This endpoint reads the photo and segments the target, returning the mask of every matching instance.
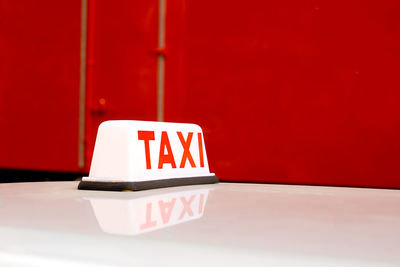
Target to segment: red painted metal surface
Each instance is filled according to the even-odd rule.
[[[385,187],[400,188],[400,170],[398,162],[400,150],[400,109],[397,104],[400,94],[400,49],[400,3],[394,0],[370,1],[292,1],[201,1],[171,0],[167,3],[165,74],[165,121],[196,122],[203,127],[211,169],[224,181],[242,181]],[[0,167],[65,171],[78,171],[78,112],[80,25],[80,2],[18,1],[0,0],[0,105],[1,141]],[[111,119],[157,120],[157,63],[158,1],[122,1],[88,0],[88,45],[87,55],[85,172],[89,169],[97,127],[101,121]]]
[[[157,47],[157,1],[134,1],[126,0],[116,3],[103,0],[89,0],[88,37],[87,108],[88,106],[87,126],[86,167],[90,166],[91,157],[98,126],[103,120],[119,119],[156,120],[156,79],[157,59],[154,51]]]
[[[80,27],[80,1],[52,1],[48,0],[24,1],[0,0],[0,130],[0,168],[69,171],[79,172],[78,164],[78,105],[79,71]]]
[[[264,1],[260,0],[240,1],[169,1],[168,12],[178,12],[177,16],[168,16],[167,29],[166,104],[166,121],[197,122],[204,128],[211,169],[223,180],[385,187],[400,187],[399,155],[400,151],[400,110],[398,102],[400,95],[400,49],[400,2],[395,0],[371,1]]]

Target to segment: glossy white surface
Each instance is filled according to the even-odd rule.
[[[109,192],[76,190],[77,182],[0,184],[0,266],[302,266],[400,266],[400,190],[388,190],[303,186],[245,184],[219,184],[211,186],[188,186],[136,192]],[[151,231],[137,231],[147,219],[155,225]],[[147,210],[150,202],[152,210]],[[107,208],[111,212],[107,218]]]

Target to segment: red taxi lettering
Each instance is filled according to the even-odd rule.
[[[198,133],[198,141],[199,149],[200,163],[200,167],[204,167],[203,149],[202,138],[202,134],[200,133]]]
[[[158,169],[163,169],[164,164],[171,164],[172,168],[176,168],[176,164],[175,160],[169,139],[167,132],[164,130],[161,134],[160,150],[159,155],[158,165]],[[196,164],[190,151],[190,148],[193,137],[194,132],[189,132],[186,141],[183,136],[182,132],[178,131],[177,134],[183,149],[183,152],[179,168],[185,168],[186,162],[189,161],[189,163],[192,168],[196,168]],[[155,135],[154,131],[138,131],[138,140],[144,141],[145,154],[146,162],[146,169],[152,169],[151,164],[150,141],[155,141]],[[199,162],[200,167],[204,167],[203,142],[202,133],[198,133],[197,136],[198,136]]]
[[[183,153],[180,165],[180,168],[184,168],[186,163],[186,159],[188,159],[191,166],[192,167],[196,167],[192,156],[189,150],[191,142],[193,135],[192,131],[188,133],[188,136],[186,142],[182,134],[182,132],[177,132],[178,136],[184,150]]]
[[[183,219],[183,218],[186,213],[191,217],[194,215],[192,210],[191,208],[191,204],[195,197],[195,195],[192,195],[189,200],[188,202],[185,197],[181,197],[180,199],[183,205],[183,209],[179,218],[179,220]]]
[[[165,202],[161,200],[158,202],[160,210],[162,220],[164,224],[167,224],[169,222],[174,206],[175,206],[176,198],[173,198],[170,202],[164,203]],[[166,211],[167,210],[169,211]]]
[[[158,168],[161,169],[163,168],[163,165],[168,163],[171,164],[172,168],[176,168],[176,166],[174,158],[171,147],[167,133],[168,132],[163,131],[161,137],[160,151],[159,158]],[[167,154],[165,154],[165,149],[167,149]]]
[[[146,208],[146,219],[145,223],[140,225],[140,229],[143,230],[154,227],[157,225],[157,221],[153,220],[153,221],[151,220],[152,210],[152,203],[147,203]]]
[[[151,169],[151,165],[150,154],[149,144],[150,140],[155,140],[154,133],[154,131],[138,131],[138,139],[144,141],[145,148],[146,164],[146,169]]]

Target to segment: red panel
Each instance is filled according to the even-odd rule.
[[[158,14],[158,0],[140,1],[122,0],[117,2],[102,0],[89,0],[88,49],[88,79],[87,88],[88,92],[87,157],[87,165],[89,167],[98,126],[103,120],[119,119],[156,120],[156,80],[157,58],[153,51],[157,48]]]
[[[223,180],[365,186],[388,187],[400,188],[400,170],[399,165],[400,143],[400,110],[398,102],[400,98],[400,15],[400,2],[395,0],[371,1],[340,0],[320,1],[265,1],[261,0],[239,1],[181,1],[168,1],[167,41],[168,49],[166,72],[166,121],[197,122],[204,128],[211,169]]]
[[[64,171],[79,171],[78,164],[78,107],[80,32],[80,1],[56,1],[48,0],[26,1],[0,0],[0,123],[1,127],[0,136],[0,168],[13,168]]]

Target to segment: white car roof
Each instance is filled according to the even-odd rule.
[[[134,192],[113,192],[77,190],[78,182],[40,182],[0,184],[0,266],[226,266],[400,266],[400,190],[282,185],[225,183],[211,185],[186,186]]]

